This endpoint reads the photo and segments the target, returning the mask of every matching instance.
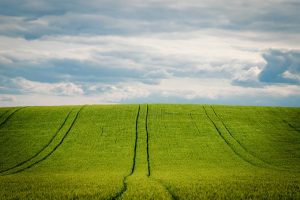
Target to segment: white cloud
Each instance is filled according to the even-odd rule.
[[[300,87],[293,85],[269,85],[262,87],[255,88],[251,87],[232,86],[229,80],[223,79],[208,79],[186,78],[170,78],[162,80],[158,85],[150,85],[134,81],[111,85],[107,84],[101,84],[90,86],[88,89],[91,93],[87,95],[82,94],[80,89],[76,95],[72,92],[73,96],[61,95],[61,92],[57,93],[52,91],[56,91],[57,87],[63,87],[56,84],[50,85],[34,86],[34,90],[30,86],[26,86],[29,90],[33,90],[33,93],[29,95],[28,94],[8,95],[9,97],[14,99],[14,102],[5,101],[5,99],[0,99],[0,103],[4,106],[15,105],[57,105],[80,104],[112,104],[122,102],[132,103],[135,102],[141,102],[137,100],[139,99],[149,103],[150,99],[153,102],[176,102],[181,99],[182,100],[201,103],[203,99],[208,100],[205,102],[222,102],[222,100],[227,99],[229,103],[248,104],[256,104],[269,105],[275,102],[286,101],[292,97],[296,97],[300,95]],[[41,92],[41,90],[46,90],[49,92]]]
[[[15,96],[11,95],[6,95],[0,94],[0,103],[3,102],[9,102],[10,104],[15,102],[16,100]]]
[[[212,79],[182,78],[163,79],[160,84],[152,87],[152,89],[160,91],[163,95],[170,96],[179,96],[189,98],[207,98],[214,99],[231,98],[239,96],[255,96],[264,95],[268,96],[269,95],[275,97],[294,95],[300,95],[300,87],[295,85],[270,85],[262,87],[257,88],[253,87],[246,88],[241,86],[233,86],[229,80],[225,79]]]
[[[46,36],[40,39],[32,40],[29,41],[21,38],[16,38],[4,36],[0,36],[0,55],[2,58],[13,58],[17,60],[32,61],[32,60],[61,59],[92,60],[100,62],[110,58],[118,59],[118,55],[109,55],[112,52],[126,53],[131,56],[135,54],[143,55],[142,59],[145,63],[154,58],[158,58],[169,61],[173,60],[178,61],[202,63],[221,61],[226,64],[231,60],[239,60],[247,62],[263,62],[261,52],[271,47],[276,49],[300,49],[300,44],[299,35],[287,34],[280,40],[276,34],[271,34],[252,32],[247,32],[229,31],[213,29],[209,29],[180,33],[146,34],[138,36],[99,36],[95,35],[69,36]],[[124,66],[138,67],[134,63],[130,63],[128,59]],[[260,40],[263,38],[269,38],[266,40]],[[126,62],[126,58],[121,61]]]
[[[268,72],[274,70],[274,64],[261,55],[265,52],[270,52],[269,49],[300,50],[299,15],[299,3],[292,1],[275,0],[259,1],[234,1],[161,0],[141,1],[137,0],[105,1],[107,0],[80,1],[76,0],[71,4],[59,1],[42,1],[30,0],[25,4],[18,5],[14,1],[0,1],[0,73],[4,80],[0,80],[0,92],[6,95],[20,93],[16,99],[16,105],[21,103],[20,96],[29,104],[37,102],[43,95],[50,98],[44,103],[55,104],[68,101],[69,96],[76,97],[78,103],[86,102],[111,103],[128,101],[155,96],[162,98],[174,97],[189,100],[203,98],[214,100],[252,96],[258,99],[262,96],[278,98],[299,95],[299,74],[295,73],[299,58],[298,54],[287,60],[292,65],[279,75],[290,82],[264,82],[260,79],[263,70],[267,69],[270,81],[274,76]],[[1,7],[2,2],[7,6]]]
[[[64,96],[68,96],[81,95],[84,93],[83,90],[80,86],[73,83],[45,83],[27,80],[23,78],[19,77],[12,79],[12,83],[24,93],[31,93],[44,94],[48,94]]]
[[[122,80],[120,75],[118,84],[90,83],[85,79],[81,80],[76,83],[63,81],[54,83],[45,83],[18,78],[13,79],[15,84],[25,92],[29,93],[59,96],[76,96],[80,99],[93,99],[98,97],[103,102],[116,103],[141,98],[146,98],[154,94],[161,97],[176,96],[190,100],[199,98],[203,98],[215,100],[225,98],[251,95],[256,96],[262,95],[277,96],[299,95],[299,86],[283,86],[273,85],[256,87],[258,83],[258,77],[265,63],[261,55],[266,46],[277,46],[275,41],[264,42],[244,40],[244,37],[234,37],[225,31],[224,37],[219,37],[222,32],[212,34],[208,31],[198,31],[185,34],[179,33],[142,35],[138,37],[120,36],[52,36],[30,41],[19,38],[0,37],[0,56],[2,63],[6,63],[18,61],[28,63],[33,62],[37,63],[53,59],[67,59],[92,62],[97,69],[97,64],[110,68],[118,67],[141,71],[143,75],[126,80]],[[147,76],[156,79],[149,85],[146,80]],[[238,84],[232,86],[232,81]],[[284,74],[288,77],[292,74]],[[241,86],[247,84],[246,88]],[[10,47],[5,48],[5,44]],[[73,66],[69,66],[71,71]]]
[[[292,73],[290,71],[286,71],[282,74],[283,78],[285,78],[297,81],[298,82],[300,82],[300,73],[294,73],[296,72]]]
[[[233,80],[234,83],[244,85],[252,86],[259,85],[259,74],[261,73],[262,69],[256,66],[252,67],[251,67],[247,70],[245,70],[241,72],[234,75]]]

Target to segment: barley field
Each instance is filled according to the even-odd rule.
[[[179,105],[141,104],[139,105],[97,105],[75,106],[23,107],[0,108],[0,199],[300,199],[300,108],[272,107],[204,105]]]

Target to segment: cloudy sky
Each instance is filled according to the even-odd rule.
[[[67,1],[55,0],[0,0],[0,106],[31,105],[92,104],[111,103],[195,103],[300,106],[300,0],[252,0],[248,1],[234,0],[125,0],[71,0]]]

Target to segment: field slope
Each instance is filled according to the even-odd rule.
[[[139,105],[106,105],[0,108],[0,199],[300,199],[300,108],[229,106],[194,105],[174,105],[143,104]]]

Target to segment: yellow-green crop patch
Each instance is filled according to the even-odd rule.
[[[300,108],[263,107],[195,105],[142,105],[106,105],[39,107],[0,108],[0,199],[300,199]]]

